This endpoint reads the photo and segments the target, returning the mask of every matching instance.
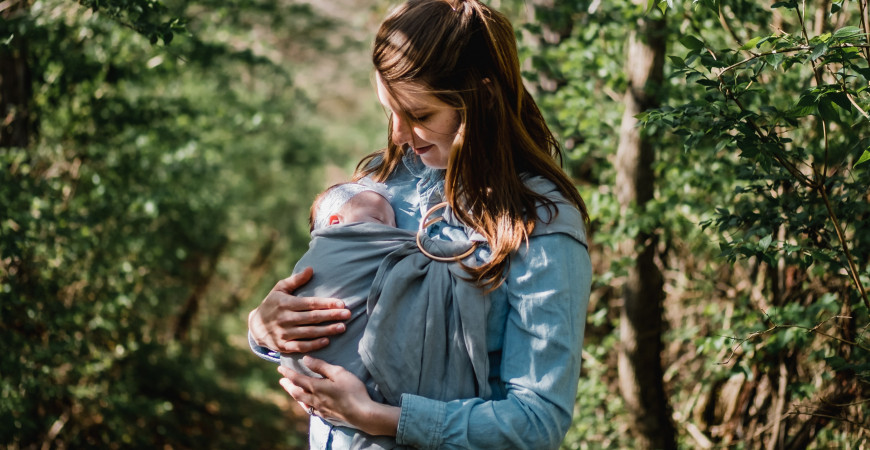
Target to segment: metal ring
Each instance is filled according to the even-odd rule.
[[[449,203],[445,201],[437,204],[430,208],[424,215],[421,221],[416,238],[416,243],[419,249],[424,255],[433,260],[439,262],[453,262],[461,260],[473,254],[480,243],[476,241],[472,242],[472,246],[465,252],[459,255],[448,257],[442,257],[434,255],[427,251],[423,246],[421,242],[421,236],[425,231],[426,228],[445,219],[442,215],[427,222],[427,218],[437,210],[449,206]]]

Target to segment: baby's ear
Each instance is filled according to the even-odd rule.
[[[331,225],[329,226],[340,224],[341,222],[340,216],[338,214],[334,214],[328,217],[328,225]]]

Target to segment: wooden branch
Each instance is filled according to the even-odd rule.
[[[812,328],[800,325],[790,324],[776,324],[764,330],[753,332],[743,338],[739,338],[730,336],[721,336],[738,342],[732,346],[730,353],[726,360],[715,364],[720,365],[726,365],[733,359],[741,345],[760,336],[767,334],[780,329],[795,328],[804,330],[810,333],[816,334],[842,343],[860,348],[866,351],[870,351],[870,348],[860,344],[860,343],[841,338],[819,331],[820,327],[827,322],[834,319],[843,319],[850,320],[854,317],[837,315],[826,319],[818,323]],[[771,318],[766,313],[765,315],[769,319]]]
[[[847,262],[849,271],[856,288],[859,292],[866,307],[870,310],[870,302],[853,260],[848,244],[841,226],[834,211],[827,193],[827,188],[824,183],[819,186],[819,192],[829,213],[829,217],[832,221],[839,241],[843,249]]]
[[[759,53],[755,53],[749,52],[753,55],[722,69],[717,76],[721,82],[721,75],[738,67],[746,64],[756,59],[767,56],[778,54],[793,53],[795,52],[811,50],[813,48],[808,45],[802,45]],[[828,47],[832,49],[855,48],[866,49],[870,49],[870,43],[866,44],[861,44],[846,43]]]

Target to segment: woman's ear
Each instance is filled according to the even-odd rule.
[[[341,217],[337,214],[333,214],[328,217],[328,224],[329,226],[336,225],[341,223]]]

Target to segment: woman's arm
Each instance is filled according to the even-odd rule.
[[[591,279],[591,265],[586,246],[563,234],[531,237],[529,248],[522,247],[511,261],[506,286],[510,307],[506,320],[499,376],[505,390],[504,399],[489,401],[470,399],[442,402],[411,395],[403,395],[401,414],[396,437],[398,443],[423,448],[558,448],[570,424],[580,371],[580,358]]]
[[[294,296],[293,292],[311,280],[313,273],[311,267],[278,282],[259,306],[248,314],[249,339],[260,348],[252,348],[259,354],[272,350],[287,353],[305,353],[325,347],[329,342],[328,336],[345,332],[345,323],[320,324],[326,322],[347,320],[350,316],[350,312],[340,300],[328,298]]]

